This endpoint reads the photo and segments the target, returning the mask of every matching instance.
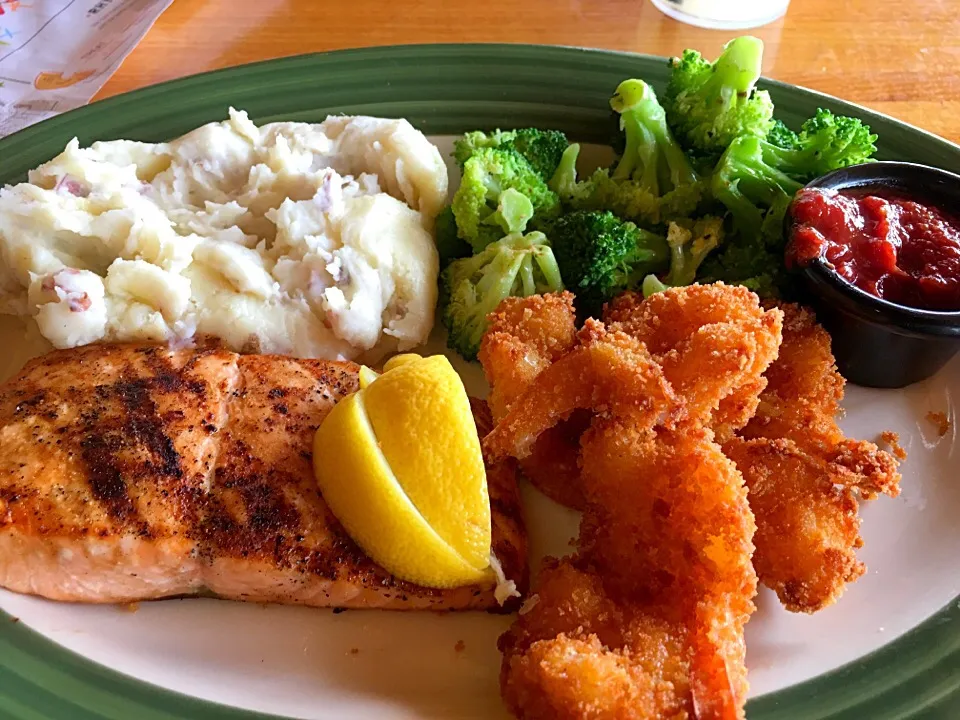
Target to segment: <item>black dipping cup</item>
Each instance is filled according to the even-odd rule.
[[[804,302],[814,309],[818,319],[831,335],[833,351],[841,374],[851,382],[861,386],[883,388],[901,388],[930,377],[945,365],[960,349],[960,311],[938,311],[913,308],[884,300],[862,290],[840,277],[825,259],[818,259],[798,270]],[[836,190],[895,191],[918,202],[934,206],[955,217],[960,216],[960,175],[918,164],[897,162],[875,162],[837,170],[813,181],[805,187]],[[788,239],[792,234],[793,220],[789,212],[786,219]]]

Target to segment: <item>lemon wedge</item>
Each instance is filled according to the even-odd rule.
[[[427,587],[448,588],[491,580],[491,513],[481,448],[467,394],[457,373],[443,356],[400,355],[388,362],[382,375],[364,368],[360,374],[361,389],[336,405],[319,428],[314,439],[314,471],[323,497],[349,534],[372,559],[397,577]]]

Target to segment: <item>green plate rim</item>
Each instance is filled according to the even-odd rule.
[[[785,689],[752,699],[747,706],[749,720],[840,720],[959,717],[960,713],[960,599],[958,595],[945,607],[891,642],[845,665]],[[142,681],[80,656],[0,611],[0,716],[28,720],[171,720],[175,718],[202,718],[206,720],[279,720],[281,716],[241,709],[190,696]],[[271,81],[310,71],[322,71],[323,64],[373,61],[418,63],[428,56],[455,64],[465,55],[481,58],[494,65],[507,61],[622,64],[628,61],[665,65],[666,57],[566,46],[482,43],[444,44],[382,46],[307,54],[257,62],[176,79],[109,98],[46,120],[0,140],[0,154],[6,166],[2,174],[9,181],[35,165],[31,150],[40,140],[74,136],[64,130],[87,121],[142,108],[176,94],[203,91],[217,95],[219,83],[255,81],[271,76]],[[883,114],[807,88],[765,79],[761,85],[771,91],[776,105],[797,103],[807,107],[818,105],[889,126],[891,130],[927,145],[929,155],[950,156],[955,170],[960,170],[960,146]],[[233,85],[225,94],[239,92]]]

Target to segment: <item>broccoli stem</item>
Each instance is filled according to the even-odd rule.
[[[527,224],[534,215],[534,208],[529,198],[513,188],[508,188],[499,195],[497,210],[481,222],[485,224],[499,225],[506,234],[519,233],[523,232]]]
[[[483,272],[483,276],[477,284],[477,292],[491,312],[501,300],[509,295],[514,285],[517,274],[524,260],[524,254],[511,254],[503,253],[497,255],[494,260]]]
[[[731,104],[737,96],[748,97],[753,90],[762,72],[763,43],[757,37],[743,36],[730,41],[714,64],[714,74],[709,83],[711,93],[716,97],[721,98],[725,107]]]
[[[724,153],[712,179],[712,190],[715,198],[724,204],[730,212],[738,229],[749,236],[761,235],[764,219],[764,208],[783,205],[784,198],[790,199],[803,185],[781,169],[785,166],[785,158],[800,151],[784,150],[753,136],[744,136],[736,139]]]
[[[556,170],[548,183],[548,187],[564,199],[569,198],[576,192],[577,174],[576,165],[580,150],[580,144],[575,143],[568,146],[562,155]]]
[[[610,102],[611,108],[621,115],[621,125],[626,137],[626,148],[620,161],[611,176],[615,180],[635,179],[640,181],[658,195],[680,186],[695,183],[698,178],[682,150],[673,137],[668,127],[665,112],[652,88],[642,80],[630,79],[622,82],[618,87]],[[635,176],[639,166],[641,173],[640,177]]]
[[[546,281],[546,285],[543,291],[550,292],[549,288],[563,288],[563,283],[557,262],[553,253],[549,246],[543,246],[536,248],[534,253],[534,257],[540,270]]]
[[[530,254],[524,254],[520,268],[519,275],[521,286],[521,290],[520,294],[525,297],[535,294],[537,289],[535,279],[534,281],[533,259]]]
[[[664,283],[654,274],[649,274],[644,279],[642,285],[642,292],[645,298],[662,291],[668,290],[670,286]]]

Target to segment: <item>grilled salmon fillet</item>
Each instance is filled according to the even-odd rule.
[[[366,556],[347,535],[324,502],[313,478],[311,447],[316,428],[336,402],[357,388],[359,367],[355,364],[259,355],[238,355],[216,347],[176,350],[167,347],[116,344],[57,351],[32,361],[15,377],[0,387],[0,587],[65,601],[111,603],[210,593],[228,599],[301,604],[319,607],[456,610],[501,608],[494,598],[494,584],[443,590],[425,588],[398,580]],[[501,463],[487,468],[493,523],[493,548],[506,573],[524,592],[528,574],[526,541],[514,465]],[[471,401],[481,437],[493,427],[485,402]]]

